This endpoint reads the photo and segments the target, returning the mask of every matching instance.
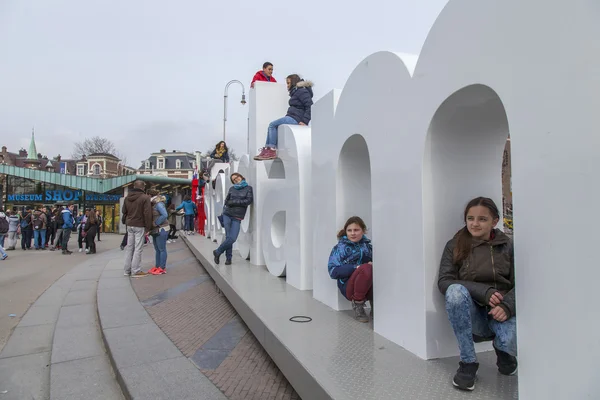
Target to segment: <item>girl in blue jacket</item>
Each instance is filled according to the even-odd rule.
[[[194,229],[194,218],[197,211],[197,207],[195,203],[191,201],[191,197],[188,195],[186,195],[183,202],[176,208],[176,212],[184,208],[185,216],[185,220],[184,231],[186,235],[195,234]]]
[[[361,322],[369,322],[364,308],[366,299],[370,301],[373,317],[373,301],[372,254],[372,248],[371,241],[365,236],[366,226],[363,220],[356,215],[347,220],[343,228],[338,234],[338,243],[333,248],[329,257],[328,268],[330,277],[337,280],[337,284],[340,291],[352,304],[355,314],[355,319]]]

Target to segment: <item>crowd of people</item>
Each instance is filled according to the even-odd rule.
[[[0,208],[0,259],[4,260],[8,258],[6,251],[16,250],[19,245],[23,251],[31,250],[42,251],[48,250],[52,251],[60,250],[64,256],[72,254],[68,247],[72,233],[76,233],[79,251],[88,254],[96,254],[96,238],[100,242],[100,234],[103,220],[99,210],[89,209],[82,211],[75,217],[74,212],[74,204],[70,203],[65,206],[58,204],[52,207],[26,207],[20,211],[15,208],[6,211]]]

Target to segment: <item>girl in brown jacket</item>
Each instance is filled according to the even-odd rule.
[[[469,201],[464,213],[465,226],[447,243],[442,258],[439,271],[438,286],[445,298],[447,313],[458,342],[460,353],[459,368],[453,380],[453,385],[464,390],[473,390],[478,366],[474,345],[474,341],[492,340],[497,356],[497,364],[500,374],[512,375],[517,371],[516,330],[514,280],[514,259],[512,242],[503,232],[495,228],[499,220],[499,211],[492,199],[481,197]]]

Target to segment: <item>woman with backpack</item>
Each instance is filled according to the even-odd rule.
[[[150,232],[155,250],[155,267],[151,268],[147,273],[154,275],[162,275],[166,274],[167,254],[167,249],[166,245],[170,227],[169,226],[168,215],[165,204],[166,200],[165,196],[160,195],[159,191],[155,189],[148,189],[147,193],[151,198],[153,221],[153,226]]]
[[[20,220],[20,215],[15,211],[7,212],[9,224],[8,237],[8,242],[6,250],[15,250],[16,248],[20,227],[19,228]]]

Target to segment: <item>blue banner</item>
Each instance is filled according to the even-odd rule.
[[[42,194],[7,194],[7,201],[44,202],[80,202],[82,199],[82,191],[78,190],[70,190],[48,190]],[[118,202],[123,195],[117,194],[107,194],[87,193],[85,196],[85,202]]]

